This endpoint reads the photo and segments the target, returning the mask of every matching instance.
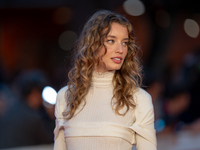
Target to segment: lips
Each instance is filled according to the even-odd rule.
[[[122,61],[122,57],[115,57],[111,58],[114,63],[120,64]]]

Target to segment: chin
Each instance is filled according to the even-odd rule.
[[[107,66],[106,69],[106,70],[111,71],[120,70],[122,66],[123,65],[109,65],[111,66]]]

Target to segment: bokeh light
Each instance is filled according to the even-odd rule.
[[[187,35],[193,38],[196,38],[199,34],[199,26],[197,22],[191,19],[186,19],[184,23],[184,29]]]
[[[73,31],[66,31],[62,33],[59,38],[59,46],[64,50],[68,50],[72,49],[77,38],[77,34]]]
[[[132,16],[139,16],[145,13],[145,7],[143,3],[144,2],[142,2],[139,0],[128,0],[123,3],[123,7],[126,12],[127,13]]]
[[[162,119],[159,119],[155,120],[155,128],[157,132],[161,132],[165,127],[165,121]]]
[[[50,104],[55,105],[56,101],[57,93],[52,87],[48,86],[47,86],[43,89],[42,94],[42,96],[44,100],[45,101],[49,103]]]

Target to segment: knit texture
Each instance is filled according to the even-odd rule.
[[[93,72],[91,85],[88,93],[86,97],[86,104],[83,108],[83,103],[81,103],[76,112],[73,118],[69,120],[65,120],[62,115],[62,113],[66,106],[65,98],[65,94],[64,94],[68,87],[65,87],[59,91],[56,106],[55,113],[57,120],[55,131],[55,139],[54,150],[119,150],[132,150],[132,144],[136,144],[138,150],[155,150],[156,148],[155,144],[153,144],[147,139],[141,135],[135,133],[135,131],[128,128],[138,121],[140,125],[142,120],[146,124],[144,119],[147,118],[142,116],[141,121],[135,119],[139,116],[142,115],[139,109],[134,108],[130,108],[126,115],[122,116],[115,114],[115,110],[112,109],[112,102],[116,101],[116,99],[111,100],[113,96],[113,89],[112,80],[114,75],[114,71],[101,74],[97,72]],[[151,98],[148,93],[141,89],[139,89],[139,93],[141,93],[143,97],[145,96],[147,103],[144,104],[146,111],[144,111],[145,115],[149,113],[153,108],[151,101]],[[151,122],[147,124],[147,131],[150,127],[154,133],[154,127],[152,123],[152,114],[146,119],[150,118]],[[135,137],[126,136],[124,131],[131,133],[129,134]],[[121,128],[115,130],[111,127],[114,125]],[[119,112],[122,113],[126,111],[126,106]],[[135,99],[138,99],[138,96],[134,96]],[[149,130],[150,134],[155,134],[150,131]],[[136,143],[137,139],[139,140],[137,145]],[[145,144],[140,145],[141,142]],[[135,102],[139,105],[138,101]]]

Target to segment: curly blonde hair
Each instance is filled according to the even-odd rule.
[[[111,24],[114,22],[126,27],[128,31],[129,38],[128,45],[128,52],[123,64],[120,70],[116,70],[113,79],[113,84],[114,88],[113,93],[113,97],[117,100],[112,107],[117,115],[125,115],[130,107],[134,107],[135,103],[133,99],[134,89],[140,87],[142,79],[141,74],[141,69],[137,54],[138,52],[138,48],[135,44],[135,39],[132,26],[130,22],[123,16],[119,14],[110,11],[104,10],[100,10],[95,13],[86,23],[77,41],[76,52],[76,56],[74,60],[74,67],[69,71],[68,76],[69,80],[67,84],[69,89],[66,92],[66,97],[67,105],[66,109],[63,113],[63,115],[67,120],[71,119],[74,115],[76,110],[82,101],[86,104],[85,98],[88,92],[91,83],[92,73],[94,69],[98,67],[100,60],[98,53],[100,48],[103,46],[106,48],[104,44],[104,41],[111,29]],[[119,112],[125,105],[127,109],[124,114],[120,114]]]

